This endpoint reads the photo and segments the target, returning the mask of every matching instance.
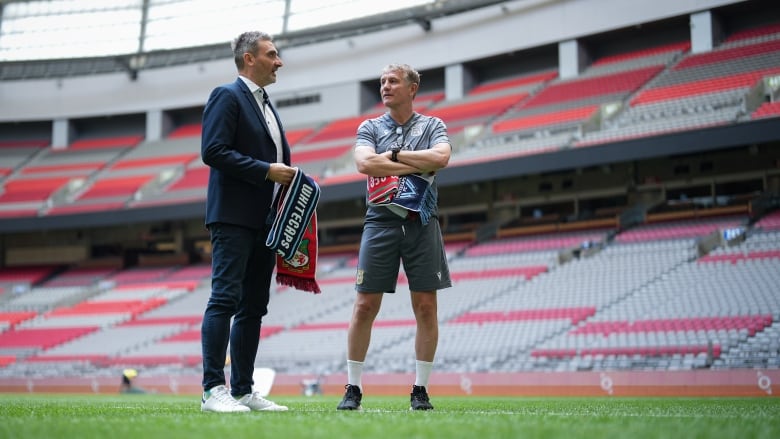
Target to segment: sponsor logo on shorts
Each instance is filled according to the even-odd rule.
[[[356,284],[359,285],[363,283],[364,273],[365,272],[361,269],[358,269],[356,275]]]

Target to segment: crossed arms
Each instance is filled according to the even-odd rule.
[[[383,153],[376,153],[372,147],[363,145],[357,146],[354,152],[354,159],[359,173],[374,177],[381,177],[393,175],[397,176],[418,173],[430,173],[447,166],[450,157],[451,147],[449,143],[439,143],[426,150],[402,150],[397,157],[399,162],[392,162],[390,150]]]

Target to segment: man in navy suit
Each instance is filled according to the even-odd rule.
[[[279,117],[268,99],[264,88],[276,81],[277,70],[284,65],[270,35],[262,32],[245,32],[238,36],[231,44],[239,76],[235,82],[217,87],[212,92],[204,109],[201,152],[203,162],[210,167],[207,195],[205,224],[209,231],[212,247],[212,291],[206,307],[202,324],[203,382],[202,411],[215,412],[282,411],[288,408],[265,399],[252,389],[255,358],[257,354],[262,318],[267,312],[272,274],[275,264],[275,255],[265,244],[268,231],[267,219],[272,208],[273,198],[280,185],[289,185],[297,171],[290,166],[290,151]],[[230,389],[226,385],[224,370],[228,345],[230,349]]]

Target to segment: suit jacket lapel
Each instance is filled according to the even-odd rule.
[[[273,140],[265,122],[265,117],[255,97],[244,82],[240,78],[236,80],[246,99],[248,99],[257,116],[261,126],[273,144]],[[286,135],[282,126],[280,118],[274,107],[269,100],[269,106],[277,121],[280,131],[282,141],[283,159],[284,163],[289,166],[291,163],[290,149],[286,139]]]
[[[259,121],[264,121],[264,117],[262,111],[257,102],[253,94],[244,82],[244,81],[239,78],[236,81],[245,98],[249,103],[254,110]],[[259,124],[262,125],[264,130],[267,132],[267,126],[263,123]]]

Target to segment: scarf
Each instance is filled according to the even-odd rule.
[[[410,174],[402,176],[374,177],[369,176],[367,181],[368,201],[369,205],[380,205],[388,207],[392,212],[406,218],[408,211],[418,212],[423,225],[427,225],[437,205],[437,198],[432,188],[435,175],[425,177],[415,174]]]
[[[298,169],[289,186],[282,186],[277,195],[277,209],[268,216],[271,226],[265,245],[276,252],[277,266],[276,284],[289,286],[301,290],[319,294],[321,291],[315,279],[317,254],[318,256],[316,209],[320,194],[320,189],[317,183]]]

